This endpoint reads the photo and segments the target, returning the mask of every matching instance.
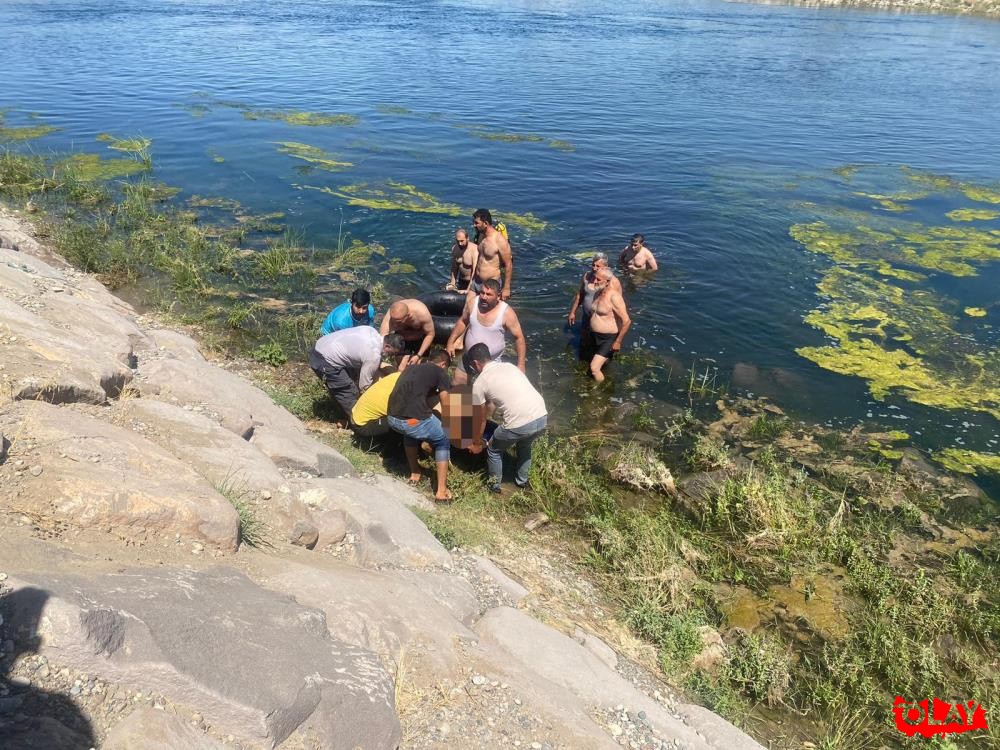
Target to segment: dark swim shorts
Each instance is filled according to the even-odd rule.
[[[595,354],[600,355],[608,359],[612,358],[614,354],[612,347],[617,337],[616,333],[607,334],[592,332],[595,345]]]

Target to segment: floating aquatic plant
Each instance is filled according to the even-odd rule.
[[[244,118],[248,120],[262,120],[281,121],[291,125],[316,127],[321,126],[356,126],[360,121],[359,116],[348,114],[286,110],[275,110],[243,108],[242,113]]]
[[[333,158],[333,154],[313,145],[297,142],[284,141],[275,143],[278,147],[278,152],[306,162],[312,167],[332,172],[339,172],[354,165],[350,162],[340,161]]]
[[[987,209],[973,209],[967,208],[965,209],[957,209],[950,211],[945,214],[950,220],[957,222],[964,222],[984,220],[992,220],[1000,217],[1000,212]]]
[[[805,321],[830,336],[833,342],[824,346],[798,348],[797,353],[828,370],[867,379],[872,396],[880,400],[895,391],[915,402],[935,407],[984,411],[1000,418],[1000,352],[994,349],[983,351],[974,339],[959,334],[955,329],[955,318],[943,310],[948,303],[926,290],[908,290],[849,269],[834,266],[822,279],[817,288],[828,300],[806,316]]]
[[[149,169],[149,163],[130,159],[102,159],[98,154],[80,153],[72,156],[59,163],[60,170],[84,182],[94,182],[108,180],[133,175]]]
[[[476,137],[484,140],[511,143],[544,143],[553,148],[565,151],[575,151],[575,146],[568,141],[556,139],[550,139],[538,134],[507,132],[490,128],[484,125],[472,124],[456,124],[455,127],[465,130]]]
[[[142,137],[124,138],[118,138],[108,133],[102,133],[95,137],[98,141],[107,143],[109,148],[114,150],[131,153],[142,154],[148,151],[153,142],[150,139]]]
[[[406,274],[415,273],[417,269],[414,265],[401,261],[397,259],[393,259],[385,272],[386,273],[392,275]]]
[[[393,105],[377,104],[375,108],[381,114],[405,116],[413,114],[413,111],[405,107]]]
[[[987,473],[1000,474],[1000,455],[983,453],[964,449],[948,448],[932,454],[932,458],[946,468],[956,472],[975,475],[981,473]]]
[[[57,131],[61,129],[51,125],[37,125],[13,127],[4,127],[2,118],[0,118],[0,143],[19,142],[36,139]]]
[[[241,204],[237,200],[223,197],[209,197],[198,195],[192,195],[187,201],[190,206],[202,208],[215,208],[234,211],[241,208]]]
[[[951,177],[903,167],[903,172],[910,180],[936,191],[944,192],[953,191],[962,193],[971,200],[978,202],[1000,204],[1000,189],[995,187],[960,181]]]
[[[299,189],[313,190],[331,195],[344,200],[350,205],[377,210],[396,210],[417,213],[427,213],[451,216],[471,216],[473,209],[465,208],[457,204],[447,203],[411,184],[389,180],[379,187],[366,183],[351,184],[335,188],[305,185],[295,185]],[[493,214],[495,219],[520,226],[531,231],[541,231],[546,227],[546,223],[531,213],[517,213],[505,212],[501,214]]]
[[[225,157],[213,149],[209,148],[210,149],[206,149],[206,153],[212,161],[218,164],[221,164],[225,162]]]
[[[984,317],[987,315],[987,311],[985,309],[977,307],[967,307],[963,310],[965,314],[970,317]]]

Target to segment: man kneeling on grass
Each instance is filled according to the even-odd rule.
[[[447,421],[448,394],[451,384],[447,372],[451,358],[442,350],[433,350],[425,363],[411,364],[401,374],[389,397],[388,406],[388,423],[393,430],[403,435],[405,451],[410,470],[409,482],[416,484],[421,480],[422,475],[418,459],[418,451],[421,441],[426,441],[433,446],[436,466],[437,484],[434,499],[444,502],[452,499],[446,485],[450,453],[450,439],[443,427],[442,422],[432,411],[431,399],[437,395],[440,399],[443,415]]]
[[[543,398],[520,369],[513,364],[494,361],[487,346],[481,343],[471,347],[464,357],[466,371],[475,377],[472,390],[473,416],[473,435],[482,436],[485,428],[487,404],[493,408],[493,419],[499,425],[486,445],[488,476],[488,489],[499,494],[503,470],[502,459],[507,449],[516,446],[515,484],[522,488],[528,485],[533,441],[545,430],[547,423],[547,412]],[[469,450],[474,454],[483,450],[483,438],[477,437]]]

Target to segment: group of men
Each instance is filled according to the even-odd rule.
[[[431,349],[435,334],[432,313],[420,299],[403,299],[392,304],[377,331],[374,327],[375,312],[368,291],[357,288],[349,301],[335,308],[322,324],[322,335],[310,353],[309,364],[346,415],[354,432],[370,438],[393,431],[401,434],[413,484],[422,480],[418,447],[424,443],[435,456],[436,500],[451,500],[447,479],[452,440],[446,425],[453,419],[451,391],[471,382],[472,438],[463,447],[474,454],[486,451],[489,490],[500,492],[503,454],[513,447],[516,453],[515,482],[520,487],[527,485],[533,443],[547,426],[545,401],[525,375],[527,345],[517,314],[508,303],[513,267],[510,245],[485,208],[474,212],[475,242],[464,229],[457,229],[452,254],[452,271],[447,288],[468,293],[466,303],[444,349]],[[631,324],[619,281],[610,269],[606,254],[597,254],[582,281],[567,318],[574,325],[581,307],[582,356],[590,361],[590,371],[598,382],[604,379],[603,367],[619,348]],[[656,262],[639,234],[619,256],[624,268],[656,270]],[[517,364],[502,361],[509,337],[513,340]],[[486,440],[488,416],[496,428]],[[382,367],[385,360],[398,360],[398,366]],[[447,373],[454,360],[456,366],[453,377]],[[457,358],[460,345],[465,354]]]

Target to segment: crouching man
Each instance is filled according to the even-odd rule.
[[[482,437],[485,427],[487,406],[492,407],[493,420],[499,425],[486,445],[488,477],[488,489],[499,494],[503,470],[503,454],[511,447],[516,447],[515,483],[520,489],[528,485],[533,443],[547,426],[547,412],[543,398],[520,369],[513,364],[494,361],[486,344],[480,343],[471,347],[465,356],[465,366],[468,373],[474,377],[472,392],[473,414],[473,434],[477,436],[469,450],[473,453],[480,453],[484,447]]]

